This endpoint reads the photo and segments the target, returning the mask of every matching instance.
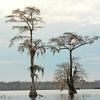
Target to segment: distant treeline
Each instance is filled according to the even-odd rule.
[[[0,90],[29,90],[31,85],[31,82],[23,82],[17,81],[15,82],[0,82]],[[49,90],[60,89],[60,84],[57,82],[39,82],[35,83],[36,85],[36,89],[39,90]],[[84,82],[86,81],[78,83],[77,84],[75,87],[78,89],[100,89],[100,81],[88,82]],[[67,89],[67,86],[63,87],[66,89]]]

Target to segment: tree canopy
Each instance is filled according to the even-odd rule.
[[[88,36],[77,35],[76,33],[67,32],[63,34],[63,35],[56,38],[54,38],[50,39],[49,43],[51,44],[50,47],[53,52],[59,51],[63,49],[71,50],[71,51],[86,44],[91,44],[96,40],[98,40],[99,36],[90,37]]]
[[[25,7],[24,10],[19,9],[13,10],[11,15],[6,16],[6,20],[7,18],[6,22],[11,22],[18,23],[18,25],[16,26],[11,27],[14,29],[18,29],[19,31],[19,33],[21,33],[29,31],[33,31],[37,29],[37,28],[41,28],[41,26],[39,24],[44,22],[42,18],[40,16],[40,10],[35,7]]]

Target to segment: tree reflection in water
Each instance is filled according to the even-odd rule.
[[[30,97],[30,100],[37,100],[45,96],[38,94],[38,96],[36,97]]]
[[[73,94],[69,95],[61,94],[61,99],[59,100],[75,100],[74,95],[75,94],[71,95]]]
[[[68,94],[68,100],[74,100],[74,94],[70,94],[69,96]]]
[[[36,97],[31,97],[30,100],[36,100]]]

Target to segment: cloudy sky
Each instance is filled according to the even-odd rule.
[[[10,48],[8,47],[10,39],[17,34],[16,31],[12,30],[12,24],[5,23],[5,16],[10,14],[12,10],[19,8],[23,9],[24,7],[29,6],[35,6],[41,10],[41,16],[44,18],[45,22],[43,25],[44,28],[36,31],[35,37],[37,38],[41,38],[44,42],[47,42],[49,38],[51,38],[59,35],[65,32],[75,32],[79,34],[92,36],[95,35],[100,35],[100,10],[99,12],[100,6],[100,1],[98,0],[87,0],[0,0],[0,81],[14,81],[18,80],[23,81],[30,81],[30,73],[28,68],[29,64],[29,62],[28,57],[26,53],[22,54],[21,54],[17,51],[17,47]],[[97,41],[92,45],[82,47],[78,49],[74,52],[74,55],[80,58],[80,62],[82,66],[86,71],[88,74],[88,78],[86,79],[90,81],[95,80],[99,80],[100,78],[100,48],[99,43],[100,45],[100,40],[98,41]],[[40,78],[40,80],[47,81],[51,81],[53,80],[54,70],[56,69],[56,65],[61,63],[67,61],[68,57],[68,52],[66,51],[61,52],[61,53],[54,56],[48,51],[47,52],[44,57],[40,56],[40,57],[35,59],[37,64],[39,64],[45,67],[45,73],[43,78]]]

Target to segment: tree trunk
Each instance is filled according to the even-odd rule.
[[[76,88],[75,90],[74,83],[72,73],[73,63],[72,54],[72,50],[70,50],[70,71],[69,69],[70,73],[70,77],[68,82],[69,94],[73,94],[77,93]]]
[[[32,78],[32,85],[30,89],[29,96],[30,97],[36,97],[37,95],[36,89],[35,86],[34,77],[33,79],[34,75]]]
[[[36,89],[35,86],[34,73],[35,75],[34,68],[34,55],[32,53],[31,58],[31,65],[30,74],[31,72],[32,85],[30,89],[29,96],[32,97],[36,97],[37,95]]]
[[[76,94],[77,92],[73,84],[71,83],[72,82],[68,83],[69,94]]]
[[[30,89],[29,96],[32,97],[36,97],[37,95],[36,88],[35,88],[34,75],[35,74],[34,69],[34,60],[35,52],[36,51],[32,50],[32,40],[33,42],[32,37],[32,30],[30,30],[30,34],[31,38],[30,40],[31,44],[29,45],[31,45],[30,52],[30,59],[31,67],[30,71],[32,80],[32,85]]]

